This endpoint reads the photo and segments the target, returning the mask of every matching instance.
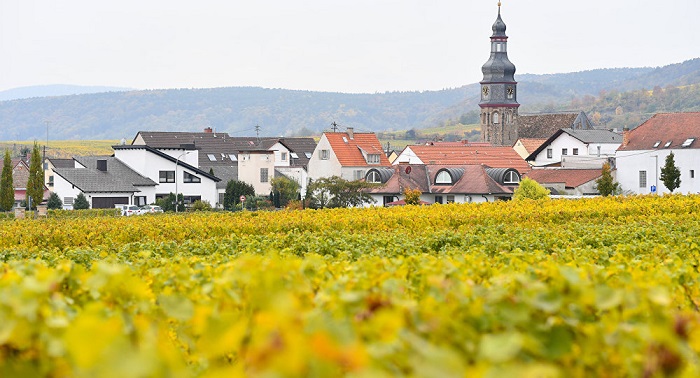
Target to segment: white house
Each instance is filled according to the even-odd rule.
[[[391,164],[387,158],[375,133],[357,133],[351,128],[347,128],[347,132],[324,132],[308,164],[309,177],[314,180],[325,177],[338,176],[346,180],[359,180],[364,178],[368,170],[374,167],[389,167]]]
[[[615,152],[622,142],[622,135],[608,130],[592,129],[574,129],[567,128],[556,131],[552,136],[529,155],[526,159],[533,167],[558,166],[573,168],[600,168],[609,158],[614,157]]]
[[[157,183],[133,170],[117,158],[105,156],[94,156],[90,157],[75,157],[73,168],[53,168],[53,190],[63,202],[64,208],[72,210],[74,199],[82,192],[88,201],[91,208],[112,208],[116,204],[125,204],[144,205],[155,201],[155,190]]]
[[[146,197],[146,203],[153,203],[157,199],[165,197],[171,193],[183,195],[186,204],[192,203],[198,200],[207,201],[213,206],[217,206],[218,198],[216,184],[220,179],[213,175],[196,167],[199,158],[198,151],[191,146],[186,146],[180,149],[175,148],[164,151],[156,149],[146,145],[121,145],[113,147],[116,158],[141,175],[150,179],[157,183],[153,197]]]
[[[700,180],[697,176],[700,165],[700,111],[690,113],[665,113],[657,114],[633,130],[623,132],[623,142],[616,153],[617,179],[621,186],[622,190],[639,194],[645,194],[654,192],[661,193],[669,192],[661,180],[660,173],[665,163],[666,157],[673,151],[675,163],[681,173],[681,186],[673,192],[680,193],[700,193]]]

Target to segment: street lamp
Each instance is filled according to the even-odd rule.
[[[178,211],[178,189],[177,185],[178,181],[177,176],[177,168],[179,164],[180,158],[192,152],[193,151],[189,151],[183,153],[178,156],[176,160],[175,171],[175,210],[176,214]]]

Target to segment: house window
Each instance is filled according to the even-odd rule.
[[[323,149],[319,151],[319,158],[322,160],[328,160],[330,156],[329,150],[325,149]]]
[[[67,205],[72,206],[74,202],[74,198],[72,197],[64,197],[63,201],[64,205]]]
[[[449,205],[449,203],[454,203],[455,201],[455,196],[453,195],[447,195],[446,200],[446,201]]]
[[[159,182],[162,183],[174,183],[175,181],[175,171],[159,171]]]
[[[452,184],[452,178],[448,171],[444,170],[443,170],[438,173],[436,177],[435,184]]]
[[[367,160],[368,164],[379,164],[380,162],[380,155],[378,154],[368,154]]]
[[[200,183],[201,181],[202,180],[198,177],[187,172],[183,172],[183,182],[186,183]]]
[[[383,196],[383,205],[385,206],[389,203],[394,201],[394,196]]]
[[[574,156],[575,155],[578,155],[579,153],[579,149],[577,148],[573,148],[572,152]]]
[[[520,182],[520,177],[518,173],[514,171],[510,171],[506,173],[504,177],[504,184],[516,184]]]
[[[563,156],[568,154],[568,150],[567,148],[563,148],[562,150],[562,154]]]
[[[381,183],[381,178],[379,172],[376,171],[376,170],[372,170],[367,174],[366,179],[365,177],[366,182],[373,183]]]
[[[597,156],[600,157],[601,153],[601,146],[599,146],[601,145],[597,146]]]
[[[50,177],[49,175],[48,186],[53,186],[54,184],[54,177],[52,174]]]
[[[268,168],[260,168],[260,181],[261,183],[265,183],[268,182]]]
[[[218,202],[219,204],[223,204],[224,203],[225,193],[219,193],[218,196]]]
[[[690,178],[694,178],[694,170],[690,170]]]
[[[498,124],[499,122],[499,113],[495,112],[494,114],[493,112],[493,122],[494,124]]]
[[[365,175],[363,170],[355,170],[354,173],[354,180],[360,180],[365,177]]]
[[[435,200],[434,203],[443,204],[443,196],[435,196]]]
[[[639,171],[639,187],[642,188],[646,188],[647,184],[647,172],[645,171]]]
[[[553,155],[553,150],[550,148],[548,148],[547,151],[547,159],[552,159]]]
[[[147,204],[146,201],[147,196],[135,196],[134,199],[134,205],[139,206],[144,206]]]
[[[282,152],[281,155],[281,161],[287,161],[287,154],[286,152]]]

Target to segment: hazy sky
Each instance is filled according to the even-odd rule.
[[[488,59],[490,30],[497,13],[497,0],[217,0],[0,0],[0,90],[32,85],[57,84],[100,85],[140,88],[187,88],[249,86],[343,92],[372,92],[439,89],[457,87],[481,80],[480,66]],[[503,0],[502,13],[509,38],[509,56],[520,73],[559,73],[611,67],[659,66],[700,57],[700,0]]]

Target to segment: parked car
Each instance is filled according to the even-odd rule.
[[[121,210],[121,215],[126,216],[136,215],[140,215],[141,213],[139,207],[134,205],[129,205],[117,204],[119,205],[114,205],[116,209],[117,208]]]
[[[163,213],[163,211],[161,207],[156,205],[147,205],[140,208],[142,214],[146,214]]]

